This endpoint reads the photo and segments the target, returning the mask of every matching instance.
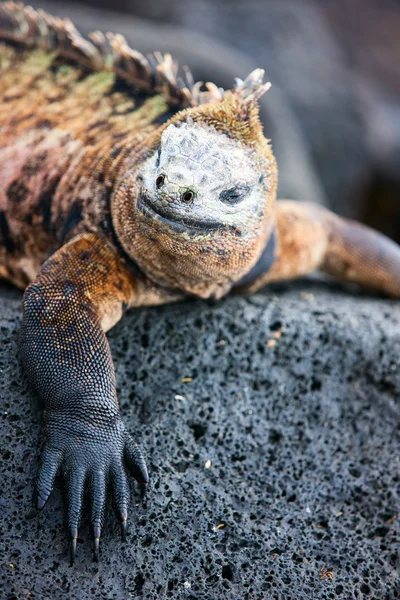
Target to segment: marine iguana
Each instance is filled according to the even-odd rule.
[[[44,445],[33,498],[36,509],[43,509],[58,473],[63,475],[68,497],[67,512],[72,562],[74,558],[85,488],[90,489],[95,558],[98,554],[109,481],[125,536],[129,496],[125,466],[130,466],[138,482],[149,482],[143,453],[126,430],[119,411],[114,369],[106,334],[127,309],[196,297],[220,298],[232,290],[252,292],[270,282],[302,276],[316,269],[400,297],[400,248],[384,236],[315,205],[292,201],[276,201],[277,167],[269,141],[264,136],[258,113],[258,100],[270,85],[263,83],[263,70],[257,69],[244,80],[237,79],[231,91],[194,82],[188,69],[179,75],[177,63],[168,55],[144,56],[130,48],[122,36],[95,32],[85,41],[71,23],[13,2],[0,4],[0,276],[25,289],[19,351],[29,380],[44,403]]]

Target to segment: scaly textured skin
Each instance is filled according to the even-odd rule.
[[[156,53],[149,59],[130,49],[122,37],[93,33],[90,41],[84,40],[70,23],[10,2],[0,6],[0,275],[25,289],[20,343],[21,355],[29,379],[44,403],[44,447],[35,490],[35,506],[41,510],[49,496],[57,473],[63,473],[68,494],[68,522],[73,562],[85,486],[91,489],[94,547],[97,558],[104,512],[106,483],[110,480],[123,533],[126,527],[128,500],[125,462],[141,483],[149,479],[142,453],[123,425],[118,406],[114,370],[105,333],[130,307],[159,304],[192,296],[219,298],[234,288],[252,292],[268,282],[297,277],[319,268],[345,280],[355,281],[400,298],[400,247],[381,235],[313,205],[287,201],[275,203],[277,176],[275,159],[259,122],[257,100],[268,88],[259,69],[226,93],[210,83],[204,92],[187,71],[182,81],[172,58]]]
[[[74,555],[82,505],[85,481],[89,483],[92,499],[91,521],[94,534],[96,556],[104,513],[106,482],[111,481],[115,501],[124,532],[127,518],[128,487],[123,464],[124,458],[133,466],[138,480],[147,483],[148,475],[141,451],[126,431],[119,412],[113,363],[104,331],[114,314],[118,318],[134,293],[135,285],[132,275],[121,262],[115,250],[93,234],[86,234],[75,238],[52,256],[46,263],[35,281],[26,292],[23,305],[24,317],[21,330],[21,353],[29,379],[45,404],[44,427],[44,447],[37,481],[36,504],[39,509],[43,507],[51,491],[55,475],[62,464],[68,492],[68,522]]]

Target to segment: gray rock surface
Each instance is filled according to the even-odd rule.
[[[129,429],[144,446],[152,479],[144,501],[132,484],[130,532],[124,545],[119,541],[119,527],[111,509],[107,511],[100,565],[91,562],[91,539],[87,515],[81,528],[76,567],[68,567],[61,488],[59,482],[42,515],[27,521],[40,439],[40,409],[21,372],[16,346],[22,294],[5,285],[0,287],[1,461],[0,539],[1,545],[0,599],[58,600],[127,599],[248,600],[399,599],[399,486],[400,304],[370,296],[361,297],[321,282],[309,281],[267,290],[250,297],[231,297],[216,304],[199,301],[129,313],[109,334],[118,380],[121,408]]]

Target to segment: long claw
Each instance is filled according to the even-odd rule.
[[[71,540],[70,549],[70,565],[72,566],[74,563],[76,555],[77,541],[77,537],[73,537]]]
[[[144,457],[140,446],[136,445],[130,437],[127,437],[125,448],[125,453],[128,464],[132,471],[133,475],[138,482],[147,484],[149,480],[149,477]]]
[[[111,472],[111,480],[113,497],[117,513],[121,521],[121,535],[122,541],[126,540],[127,525],[128,511],[127,513],[129,498],[129,487],[126,475],[122,463],[117,463],[113,465]]]
[[[94,542],[94,561],[97,562],[99,561],[99,547],[100,539],[99,537],[95,537]]]
[[[48,499],[53,488],[55,478],[60,467],[62,458],[61,453],[47,448],[43,451],[37,477],[33,501],[34,507],[39,510],[42,510]]]
[[[122,542],[124,542],[126,541],[127,533],[127,518],[121,521],[121,538]]]
[[[140,494],[140,498],[142,502],[145,500],[147,491],[147,483],[141,483],[139,487]]]
[[[84,489],[85,475],[84,471],[77,471],[71,475],[67,481],[68,497],[67,517],[71,540],[71,564],[73,564],[75,557],[78,533],[78,528],[80,523],[82,507]]]
[[[95,526],[94,529],[94,551],[93,558],[95,562],[99,562],[99,548],[101,531],[100,526]]]

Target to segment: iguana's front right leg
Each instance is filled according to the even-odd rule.
[[[277,202],[276,211],[277,245],[275,258],[271,268],[247,287],[248,291],[255,291],[269,282],[298,278],[318,269],[330,274],[343,281],[354,282],[381,291],[390,296],[400,299],[400,246],[382,234],[362,224],[343,218],[316,204],[282,200]]]
[[[135,478],[147,484],[148,474],[142,453],[127,431],[122,421],[118,405],[114,369],[105,331],[118,321],[125,307],[133,303],[137,289],[134,279],[113,248],[104,240],[91,233],[75,239],[55,253],[42,267],[35,282],[26,289],[23,304],[23,318],[20,339],[20,349],[24,365],[29,378],[44,403],[44,448],[36,482],[35,505],[41,510],[50,495],[57,472],[62,472],[67,487],[68,501],[68,523],[71,540],[71,562],[74,558],[85,485],[89,484],[91,495],[91,521],[94,535],[95,553],[97,557],[104,513],[107,482],[111,482],[115,503],[121,520],[123,536],[126,529],[128,498],[128,486],[124,465],[125,461],[132,467]]]

